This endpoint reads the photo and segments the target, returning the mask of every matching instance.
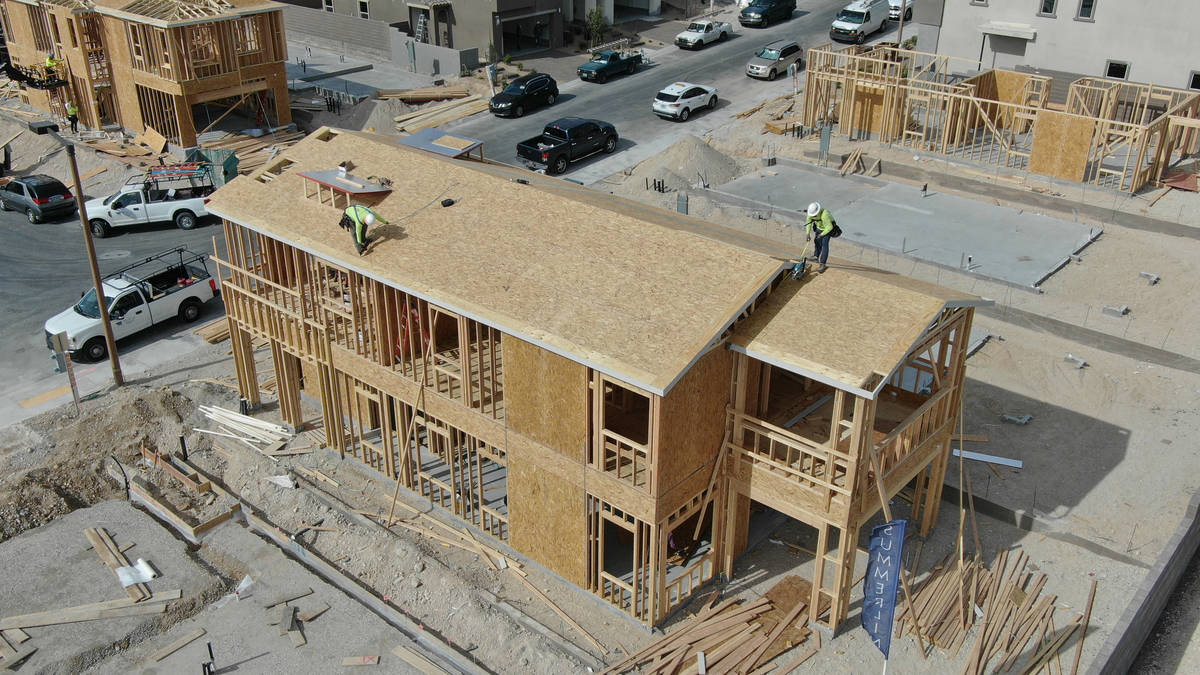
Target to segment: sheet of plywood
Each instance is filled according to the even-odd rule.
[[[1033,142],[1029,163],[1029,170],[1037,174],[1074,181],[1083,181],[1089,153],[1097,122],[1095,119],[1052,111],[1040,111],[1035,121]]]
[[[701,467],[710,464],[717,454],[724,434],[726,410],[728,404],[733,363],[733,353],[726,349],[714,349],[697,362],[661,402],[661,418],[657,468],[657,495],[663,495]]]
[[[582,464],[574,464],[531,452],[530,444],[510,443],[507,480],[510,536],[510,546],[549,568],[578,586],[587,586],[587,553],[586,494],[582,484],[584,470]],[[575,480],[564,480],[563,469],[573,471]]]
[[[511,428],[580,462],[586,461],[588,399],[587,394],[587,371],[582,365],[512,336],[504,336],[503,343],[505,370],[504,393],[506,405],[506,419]]]
[[[738,327],[731,341],[753,356],[810,376],[824,377],[850,387],[865,387],[874,373],[889,374],[945,305],[944,299],[873,279],[848,270],[830,268],[823,274],[809,274],[801,281],[787,281],[768,297],[750,317]]]
[[[448,159],[402,147],[370,135],[319,131],[285,151],[284,157],[295,162],[285,173],[265,184],[250,177],[233,181],[215,193],[208,207],[217,214],[493,326],[651,392],[664,392],[781,268],[779,259],[708,238],[697,231],[658,224],[677,217],[606,194],[586,202],[572,198],[553,187],[562,181],[540,178],[516,169]],[[372,230],[376,240],[365,257],[355,255],[350,238],[337,226],[341,209],[306,198],[300,172],[332,168],[340,158],[354,161],[356,174],[385,176],[394,181],[393,191],[374,207],[391,223]],[[537,203],[535,219],[525,210],[504,205]],[[455,201],[449,208],[439,205],[447,198]]]

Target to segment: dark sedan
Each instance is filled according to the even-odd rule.
[[[558,94],[557,84],[553,78],[545,74],[529,74],[512,80],[502,92],[493,97],[490,102],[490,111],[497,116],[506,116],[521,117],[526,111],[542,105],[551,106],[556,101]]]

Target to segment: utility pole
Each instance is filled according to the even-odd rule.
[[[904,48],[903,36],[905,16],[907,10],[913,0],[901,0],[901,7],[898,28],[897,42],[900,48]]]
[[[74,144],[66,141],[56,133],[51,132],[54,136],[66,148],[73,179],[73,187],[78,213],[83,231],[89,265],[97,300],[97,305],[103,327],[108,355],[110,360],[115,386],[120,387],[124,385],[124,381],[106,302],[103,292],[102,280],[99,272],[94,244],[91,233],[85,206],[82,186],[76,159],[76,148]]]

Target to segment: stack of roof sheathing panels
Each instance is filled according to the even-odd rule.
[[[394,120],[398,131],[411,133],[424,128],[439,126],[489,109],[489,103],[480,96],[470,96],[468,97],[396,116]]]

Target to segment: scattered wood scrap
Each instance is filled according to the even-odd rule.
[[[171,590],[152,594],[149,598],[136,603],[132,598],[124,598],[29,614],[7,617],[0,620],[0,630],[22,629],[36,627],[128,616],[162,613],[166,611],[166,602],[180,598],[181,590]]]
[[[467,97],[396,116],[394,120],[397,131],[411,133],[425,128],[439,126],[487,110],[489,106],[488,101],[477,95]]]
[[[801,595],[804,588],[798,577],[787,577],[777,588],[752,603],[732,599],[716,604],[716,600],[707,603],[690,619],[680,624],[676,630],[634,653],[605,671],[612,675],[634,672],[659,675],[697,672],[698,659],[702,658],[707,673],[751,672],[807,639],[811,632],[807,627],[809,613],[807,603],[797,599],[790,605],[778,605],[769,597],[773,595],[779,598]]]
[[[840,168],[840,175],[844,177],[848,173],[857,173],[863,169],[862,154],[862,147],[853,149]]]
[[[364,666],[379,665],[379,655],[362,655],[364,656],[343,657],[341,664],[343,666]]]
[[[102,562],[116,574],[116,570],[120,567],[126,567],[130,566],[128,559],[115,543],[105,528],[88,528],[83,531]],[[150,598],[152,594],[147,585],[142,583],[124,587],[130,599],[137,602]]]
[[[205,628],[195,628],[169,644],[155,652],[149,658],[151,662],[157,662],[164,659],[180,649],[206,634]]]
[[[406,102],[429,101],[466,98],[470,95],[468,90],[464,87],[432,87],[428,88],[400,89],[381,89],[376,92],[379,99],[398,99]]]
[[[17,648],[12,647],[4,638],[0,637],[0,670],[7,671],[11,671],[38,649],[37,647],[29,645]]]
[[[914,591],[913,603],[923,637],[938,647],[956,652],[965,645],[971,626],[978,622],[974,643],[962,672],[967,675],[981,675],[986,672],[1010,671],[1026,654],[1032,654],[1019,672],[1036,673],[1058,656],[1059,651],[1082,624],[1084,616],[1076,616],[1060,631],[1054,627],[1055,595],[1041,594],[1048,578],[1043,573],[1033,574],[1026,571],[1028,556],[1023,551],[1012,554],[1005,550],[997,556],[990,570],[977,558],[960,562],[949,557],[938,564]],[[909,608],[905,606],[897,611],[896,636],[915,631]]]
[[[302,591],[290,591],[281,595],[277,596],[262,605],[267,609],[288,603],[300,598],[305,597],[312,594],[312,589],[308,588]]]
[[[242,134],[229,133],[215,140],[204,141],[199,145],[206,149],[222,149],[233,150],[239,161],[238,170],[240,174],[252,173],[270,161],[279,152],[303,139],[307,135],[302,132],[286,131],[278,132],[257,137]]]
[[[392,653],[406,662],[418,670],[424,675],[447,675],[447,672],[423,655],[412,649],[404,645],[399,645],[392,649]]]

